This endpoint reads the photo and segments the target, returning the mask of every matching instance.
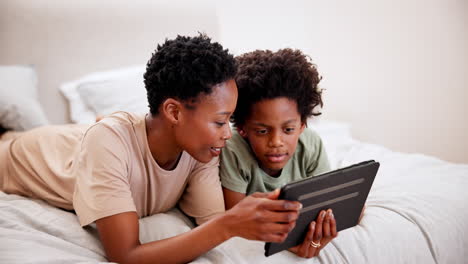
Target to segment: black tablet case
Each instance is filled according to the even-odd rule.
[[[269,256],[273,254],[295,246],[303,242],[310,222],[316,220],[319,212],[326,209],[331,208],[335,217],[338,231],[357,225],[361,212],[377,172],[380,164],[374,160],[370,160],[353,165],[323,174],[287,184],[281,190],[279,199],[299,201],[304,205],[297,220],[295,228],[291,231],[285,241],[281,243],[265,243],[265,256]]]

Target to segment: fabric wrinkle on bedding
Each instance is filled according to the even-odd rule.
[[[379,145],[366,144],[347,137],[323,136],[325,147],[337,166],[344,166],[371,158],[380,162],[381,166],[367,201],[365,214],[359,226],[342,231],[320,254],[318,258],[302,259],[287,251],[279,253],[267,258],[263,255],[264,242],[233,238],[196,259],[192,263],[362,263],[465,263],[468,258],[468,212],[466,208],[468,201],[468,193],[465,189],[468,184],[468,165],[460,165],[449,163],[424,155],[393,152]],[[36,200],[0,193],[0,263],[19,263],[30,262],[33,258],[35,263],[106,263],[103,252],[95,228],[82,229],[77,223],[76,216]],[[140,235],[143,241],[147,242],[165,238],[185,232],[192,228],[188,219],[176,208],[168,212],[140,219]],[[59,220],[41,221],[45,216]]]

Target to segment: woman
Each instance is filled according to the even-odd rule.
[[[236,65],[233,56],[218,43],[213,43],[205,34],[195,37],[178,37],[159,46],[146,66],[145,81],[150,112],[145,116],[122,112],[115,113],[90,126],[74,125],[48,126],[12,135],[7,133],[0,142],[0,190],[44,200],[58,207],[75,211],[82,227],[95,222],[109,261],[121,263],[178,263],[187,262],[206,252],[226,240],[235,236],[273,242],[282,242],[295,224],[301,205],[295,202],[277,200],[278,190],[264,194],[256,193],[244,199],[230,210],[224,212],[224,202],[218,175],[218,157],[227,140],[231,137],[228,121],[235,108],[237,97],[237,88],[234,80]],[[187,214],[195,218],[199,226],[188,232],[171,238],[144,244],[139,241],[139,218],[168,210],[177,205]]]

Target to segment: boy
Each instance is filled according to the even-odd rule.
[[[226,209],[231,208],[248,195],[255,192],[269,192],[278,188],[289,182],[317,175],[330,170],[328,159],[320,137],[314,131],[304,128],[308,117],[321,114],[314,112],[314,108],[322,104],[321,93],[317,87],[320,77],[314,65],[298,50],[285,49],[275,52],[258,50],[236,57],[239,66],[236,81],[238,88],[238,103],[231,120],[237,129],[221,154],[220,173],[225,200]],[[302,257],[315,257],[323,247],[336,236],[336,223],[330,210],[329,210],[320,212],[318,220],[311,223],[304,243],[290,250]]]
[[[150,111],[146,116],[120,112],[107,116],[91,126],[75,125],[47,126],[16,134],[5,134],[0,144],[0,191],[42,199],[58,207],[75,211],[82,226],[95,223],[109,261],[121,263],[175,263],[188,262],[233,236],[269,241],[283,241],[294,225],[300,208],[300,203],[276,200],[279,192],[252,195],[224,214],[224,204],[218,173],[218,156],[227,139],[232,137],[228,122],[236,104],[237,89],[234,79],[236,68],[235,59],[220,44],[214,43],[205,35],[191,38],[179,36],[160,45],[149,61],[144,77]],[[200,226],[186,233],[170,238],[145,244],[140,244],[138,218],[166,211],[178,204],[185,213],[195,218]]]

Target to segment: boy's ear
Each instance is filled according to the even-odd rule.
[[[167,120],[174,125],[178,124],[180,120],[181,114],[181,108],[182,104],[178,101],[172,98],[167,98],[162,104],[161,109],[163,114]]]
[[[300,133],[304,132],[303,131],[307,126],[308,125],[304,122],[301,122]]]
[[[245,138],[246,136],[247,138],[247,134],[244,129],[243,126],[238,126],[236,127],[240,135]]]

